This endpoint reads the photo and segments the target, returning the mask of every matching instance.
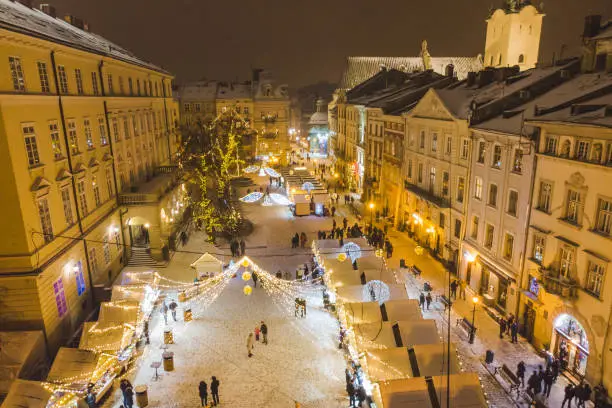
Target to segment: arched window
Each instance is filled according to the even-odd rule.
[[[490,56],[490,65],[493,66],[494,64],[494,57],[492,56]]]
[[[518,58],[518,63],[520,64],[524,63],[524,55],[522,54],[520,54]]]
[[[603,145],[600,143],[595,143],[593,146],[591,161],[595,162],[596,163],[600,163],[602,158],[603,152]]]
[[[569,140],[565,140],[562,145],[561,148],[561,152],[560,156],[566,158],[568,158],[570,154],[571,146],[571,144]]]
[[[502,63],[502,55],[500,52],[498,60],[498,65],[500,65],[501,67]]]

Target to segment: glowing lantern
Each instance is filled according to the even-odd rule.
[[[377,257],[381,258],[383,255],[383,250],[381,249],[377,249],[375,253],[376,257]]]
[[[248,296],[251,295],[253,289],[250,285],[246,285],[243,289],[243,293]]]
[[[338,261],[343,262],[347,259],[347,255],[344,253],[339,253],[337,257]]]
[[[419,246],[418,245],[415,249],[415,253],[418,255],[422,255],[424,250],[423,247]]]
[[[247,267],[249,266],[249,262],[246,258],[242,261],[241,265],[246,268]]]
[[[242,275],[242,279],[245,281],[247,281],[251,279],[251,273],[249,272],[244,272]]]

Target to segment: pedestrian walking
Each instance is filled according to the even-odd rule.
[[[457,293],[458,284],[457,280],[453,280],[453,281],[450,285],[450,286],[451,294],[450,292],[451,299],[456,299]]]
[[[538,382],[539,384],[537,372],[535,371],[534,371],[529,378],[527,383],[528,385],[526,392],[531,395],[539,393],[538,389],[539,387]]]
[[[536,375],[537,380],[536,381],[536,388],[535,390],[538,395],[542,390],[542,384],[544,377],[544,371],[542,365],[539,365],[537,374]]]
[[[520,361],[517,366],[516,375],[521,384],[521,388],[522,386],[524,389],[525,383],[524,378],[526,370],[526,367],[524,361]]]
[[[350,407],[354,408],[357,401],[356,396],[356,392],[355,387],[353,381],[351,381],[347,383],[347,385],[346,390],[349,397],[349,399]]]
[[[203,407],[207,406],[207,400],[208,394],[207,385],[205,381],[201,381],[198,386],[199,396],[201,400],[201,406]]]
[[[514,343],[518,343],[518,323],[515,319],[510,327],[511,337],[511,342]],[[555,375],[555,381],[558,374],[558,367],[557,369],[557,375]]]
[[[425,295],[422,293],[420,293],[419,300],[419,304],[422,310],[424,310],[425,302]]]
[[[577,405],[580,408],[580,407],[584,408],[587,401],[589,402],[592,391],[588,383],[583,382],[578,386],[578,390],[576,392],[576,396],[578,400]]]
[[[261,321],[260,329],[263,337],[263,344],[268,344],[268,337],[267,339],[268,332],[268,328],[264,321]]]
[[[168,307],[165,301],[166,300],[164,300],[161,307],[161,310],[160,310],[163,315],[165,323],[166,325],[167,323],[167,317]]]
[[[499,335],[500,339],[503,339],[503,336],[506,331],[506,325],[507,327],[506,320],[502,317],[499,322]]]
[[[255,335],[255,339],[258,343],[259,342],[260,336],[260,327],[258,326],[256,326],[254,330]]]
[[[461,299],[466,300],[466,288],[467,284],[465,280],[461,279],[459,282],[459,295]]]
[[[544,393],[548,399],[548,396],[549,398],[553,382],[553,377],[552,372],[548,369],[547,369],[544,374],[543,378],[544,386]]]
[[[307,240],[307,237],[305,233],[303,231],[300,236],[301,249],[305,248]]]
[[[134,400],[133,401],[134,395],[134,393],[132,385],[128,382],[128,384],[125,390],[124,397],[124,401],[126,408],[133,408]]]
[[[170,311],[171,311],[172,315],[174,321],[177,321],[176,316],[178,304],[173,300],[172,300],[168,307],[169,307]]]
[[[254,347],[254,337],[252,332],[250,332],[247,339],[247,345],[246,345],[249,359],[251,357],[253,356],[252,351]]]
[[[253,272],[252,274],[252,278],[254,285],[255,289],[257,286],[258,277],[256,272]]]
[[[241,239],[239,246],[240,246],[241,255],[243,256],[245,255],[245,251],[246,245],[244,239]]]
[[[564,398],[562,402],[561,408],[564,408],[566,401],[568,404],[568,408],[571,408],[571,402],[575,395],[576,390],[573,384],[572,383],[568,383],[564,389]]]
[[[219,398],[219,387],[220,383],[218,379],[214,376],[212,376],[212,380],[210,386],[213,402],[213,406],[215,406],[219,404],[220,403]]]
[[[335,215],[336,210],[335,206],[332,206],[331,209],[331,214],[333,218]],[[334,222],[335,224],[335,221]]]
[[[557,379],[559,374],[559,369],[560,363],[559,365],[559,360],[555,358],[552,363],[551,366],[551,370],[553,377],[553,382],[556,382]]]
[[[346,217],[344,218],[343,219],[343,230],[346,230],[347,229],[348,221]]]
[[[515,320],[515,318],[513,314],[510,314],[507,320],[507,328],[506,326],[507,331],[507,335],[511,335],[511,328],[512,324]]]
[[[425,299],[426,301],[426,307],[428,311],[429,309],[431,304],[433,299],[432,300],[431,292],[428,292]]]

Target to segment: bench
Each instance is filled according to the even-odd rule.
[[[452,306],[452,301],[445,295],[440,295],[438,298],[438,299],[444,306],[444,310]],[[459,318],[458,320],[460,320]]]
[[[412,266],[412,271],[415,277],[417,277],[421,275],[422,271],[415,265]]]
[[[518,398],[519,392],[520,380],[510,368],[505,364],[500,367],[495,367],[495,374],[499,374],[510,386],[510,392],[516,390]]]
[[[457,319],[457,326],[458,326],[462,327],[469,336],[473,331],[475,335],[476,330],[476,327],[472,325],[472,324],[466,317]]]

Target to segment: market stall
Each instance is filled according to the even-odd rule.
[[[11,385],[17,379],[21,379],[44,378],[44,372],[48,366],[47,354],[44,337],[42,331],[18,331],[16,332],[0,332],[0,400],[8,393]]]
[[[11,386],[8,394],[1,407],[4,408],[88,408],[84,400],[74,393],[66,390],[55,390],[53,386],[46,383],[36,381],[16,380]]]
[[[339,245],[339,241],[336,239],[332,239],[314,240],[312,246],[315,256],[321,259],[320,263],[325,259],[337,259],[338,254],[345,253],[344,247],[348,244],[352,243],[358,248],[364,248],[366,254],[370,253],[374,251],[368,244],[366,238],[348,238],[344,240],[344,246]],[[357,257],[361,257],[361,252]]]
[[[305,192],[301,190],[291,194],[290,198],[294,205],[294,216],[305,216],[310,215],[311,211],[310,209],[311,203],[311,199],[310,195]]]
[[[402,320],[406,321],[417,320],[422,320],[422,314],[418,299],[405,299],[403,300],[387,300],[381,307],[381,311],[383,315],[383,320],[388,321],[397,321]]]
[[[447,376],[421,377],[378,382],[373,395],[377,407],[384,408],[401,408],[408,407],[431,408],[485,408],[489,406],[477,374],[472,373],[450,375],[450,398],[452,403],[448,404],[446,400],[447,388]]]
[[[137,301],[127,300],[121,300],[123,301],[101,302],[98,320],[99,325],[103,327],[113,326],[119,324],[129,324],[136,328],[140,315],[140,311],[141,303]]]
[[[402,300],[389,300],[380,305],[379,302],[349,302],[342,305],[342,309],[345,316],[345,320],[348,325],[377,322],[382,321],[393,321],[404,320],[409,321],[422,319],[422,314],[417,300],[408,299]]]
[[[119,368],[118,360],[116,356],[103,353],[97,353],[93,351],[62,347],[57,354],[47,377],[47,381],[82,394],[87,390],[88,383],[94,384],[93,391],[96,396],[96,402],[100,401],[112,386],[114,378],[118,374]]]
[[[415,321],[379,322],[357,324],[353,326],[353,331],[356,343],[356,349],[360,351],[375,349],[381,349],[428,344],[437,344],[441,342],[440,336],[437,329],[435,320],[421,320]]]
[[[341,287],[337,287],[335,297],[337,302],[347,303],[348,302],[365,302],[376,301],[380,303],[389,300],[409,299],[404,286],[405,285],[395,284],[385,284],[381,282],[379,285],[377,281],[370,281],[369,283],[375,282],[373,285],[354,285]]]
[[[214,256],[208,253],[205,253],[189,266],[196,270],[196,279],[200,280],[203,279],[219,275],[223,272],[223,262]]]
[[[132,347],[135,328],[127,324],[121,324],[106,326],[99,324],[99,322],[85,322],[83,328],[83,333],[80,340],[79,349],[100,352],[104,352],[116,355],[119,359],[121,363],[130,357],[127,351]]]

